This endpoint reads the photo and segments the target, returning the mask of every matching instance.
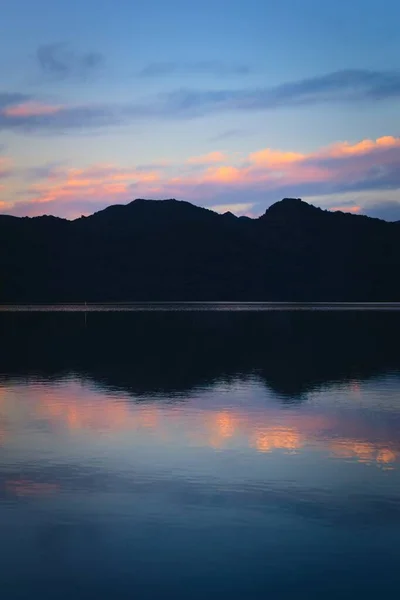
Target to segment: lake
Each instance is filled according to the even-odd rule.
[[[374,598],[395,597],[400,585],[400,313],[392,306],[385,310],[327,310],[299,310],[293,306],[264,310],[242,305],[221,310],[187,308],[119,310],[10,310],[0,311],[0,579],[1,599],[196,599],[228,600]]]

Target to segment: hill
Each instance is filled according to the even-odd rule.
[[[184,202],[173,200],[154,201],[138,199],[126,205],[111,206],[90,216],[71,221],[48,216],[29,218],[0,216],[0,303],[165,300],[400,301],[400,225],[366,217],[322,210],[297,199],[287,198],[271,206],[261,217],[254,219],[233,216],[230,212],[224,215]]]

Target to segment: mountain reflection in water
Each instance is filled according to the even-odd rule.
[[[270,594],[277,598],[325,598],[390,597],[400,584],[397,565],[400,528],[400,313],[295,313],[291,311],[275,313],[89,314],[85,323],[84,314],[0,314],[0,520],[2,528],[0,579],[6,600],[90,598],[204,598],[264,600]]]

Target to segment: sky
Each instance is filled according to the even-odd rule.
[[[126,203],[136,198],[184,200],[222,212],[258,216],[282,197],[299,197],[320,207],[400,221],[400,4],[397,0],[202,0],[0,0],[0,212],[20,216],[51,214],[71,219],[92,213],[109,205]]]

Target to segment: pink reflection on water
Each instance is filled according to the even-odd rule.
[[[197,398],[188,398],[185,404],[137,402],[130,396],[105,393],[88,385],[82,386],[70,380],[56,385],[38,384],[21,393],[38,421],[45,421],[58,431],[61,427],[70,435],[84,434],[86,439],[90,433],[104,433],[117,436],[128,433],[141,435],[141,441],[147,444],[177,444],[183,447],[194,446],[216,449],[245,448],[264,454],[280,451],[289,455],[308,449],[327,453],[339,459],[350,460],[386,468],[393,466],[400,458],[400,442],[385,424],[369,420],[360,413],[322,412],[320,407],[297,408],[282,410],[278,405],[225,407],[206,404]],[[349,388],[350,394],[361,394],[360,386],[353,382]],[[0,444],[2,439],[1,418],[0,413]]]

